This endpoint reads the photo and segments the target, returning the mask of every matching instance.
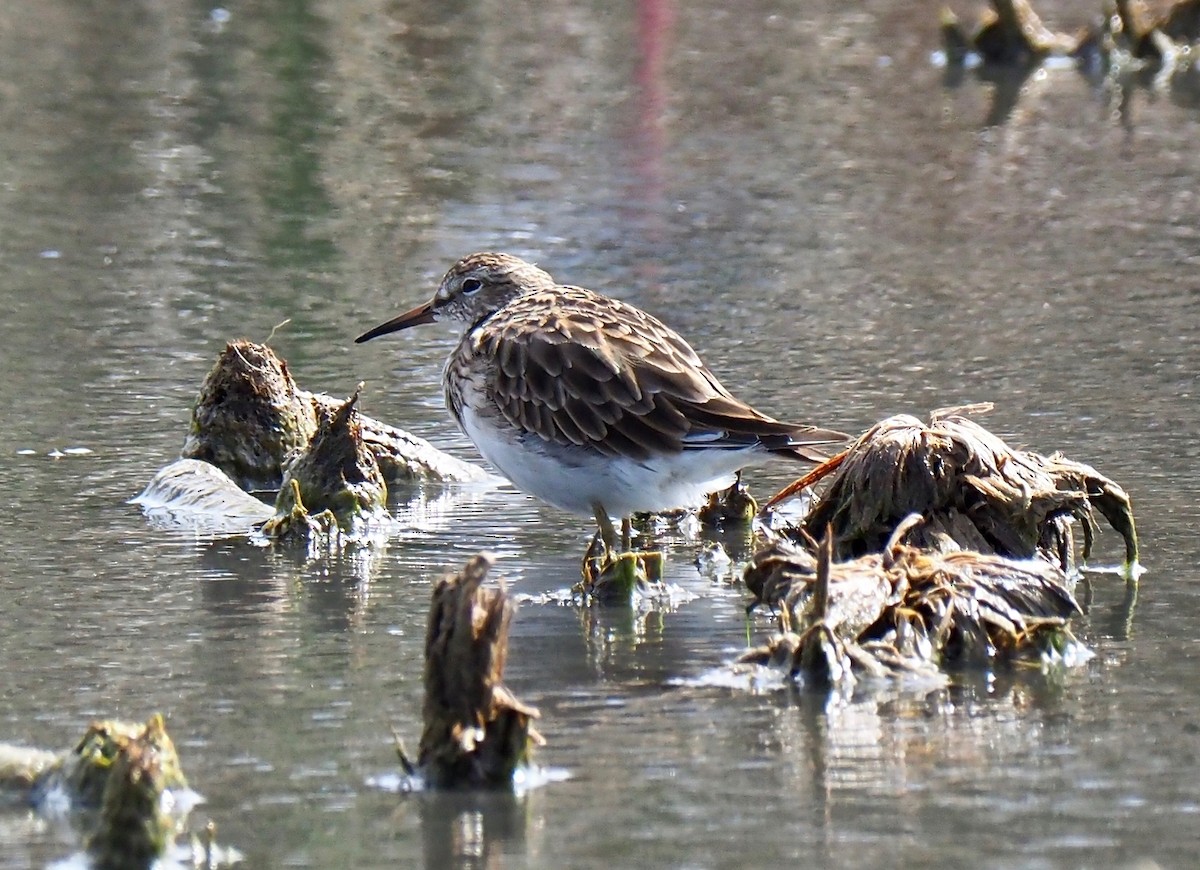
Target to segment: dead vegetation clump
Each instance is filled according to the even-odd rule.
[[[937,679],[946,665],[990,665],[1087,655],[1068,630],[1069,619],[1081,612],[1062,569],[1043,559],[1017,560],[967,551],[940,553],[900,543],[906,533],[923,521],[915,514],[902,523],[883,551],[840,563],[832,562],[832,537],[827,537],[816,554],[787,541],[779,541],[757,552],[745,572],[745,583],[758,603],[777,610],[780,630],[766,645],[747,652],[739,662],[782,666],[792,674],[804,674],[823,684],[853,683],[856,675],[889,676],[919,674]]]
[[[883,552],[899,523],[912,513],[924,520],[910,532],[909,544],[937,554],[965,550],[1017,559],[1042,556],[1066,572],[1073,573],[1075,545],[1071,522],[1078,520],[1082,527],[1082,558],[1087,559],[1092,549],[1098,512],[1124,539],[1126,565],[1132,568],[1139,555],[1131,501],[1122,488],[1092,468],[1056,453],[1049,456],[1011,448],[1002,440],[963,415],[968,411],[988,410],[989,405],[935,412],[928,425],[909,415],[893,416],[873,426],[849,448],[776,495],[767,507],[826,477],[829,484],[798,528],[781,530],[785,536],[802,543],[832,530],[835,561]]]
[[[909,672],[943,680],[946,665],[992,665],[1022,661],[1082,662],[1091,654],[1071,636],[1069,621],[1082,612],[1073,594],[1077,579],[1074,522],[1082,524],[1082,558],[1091,555],[1098,514],[1122,536],[1128,589],[1136,590],[1138,546],[1130,499],[1123,489],[1091,467],[1056,454],[1050,456],[1014,449],[964,415],[990,409],[990,404],[934,412],[928,424],[904,414],[877,423],[846,450],[787,487],[768,502],[767,508],[821,481],[826,485],[807,514],[797,524],[770,527],[767,544],[755,553],[743,576],[756,605],[768,605],[778,613],[778,632],[767,644],[744,655],[742,663],[770,664],[834,685],[852,684],[856,675],[895,676]]]

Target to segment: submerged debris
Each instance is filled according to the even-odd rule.
[[[87,866],[103,870],[140,870],[156,866],[212,868],[235,864],[242,858],[236,850],[217,846],[209,835],[207,843],[176,843],[176,835],[185,832],[187,813],[199,798],[188,787],[162,716],[156,713],[143,725],[112,720],[93,722],[76,746],[66,754],[20,747],[0,746],[0,787],[19,791],[36,811],[47,816],[67,816],[86,842]]]
[[[799,593],[802,587],[796,576],[777,563],[770,578],[761,584],[780,596],[779,631],[765,646],[751,650],[739,657],[738,664],[753,664],[782,668],[791,678],[801,675],[818,685],[852,687],[856,681],[853,662],[855,658],[875,672],[882,668],[858,647],[857,640],[866,626],[878,619],[884,606],[894,602],[894,589],[884,580],[864,574],[859,577],[843,572],[834,591],[831,539],[828,535],[820,546],[816,560],[803,551],[804,567],[811,570],[806,607],[793,606],[793,591]],[[752,579],[753,563],[746,570],[747,587]]]
[[[96,808],[100,806],[111,772],[114,759],[135,742],[154,749],[166,788],[187,788],[187,783],[179,764],[178,757],[161,715],[155,714],[143,725],[113,720],[94,721],[72,751],[58,757],[57,761],[39,774],[31,787],[31,803],[38,806],[49,797],[64,798],[71,807]]]
[[[51,769],[61,763],[61,754],[56,752],[6,744],[0,744],[0,791],[29,794],[35,784]]]
[[[768,507],[814,481],[831,476],[830,484],[799,527],[783,531],[792,540],[804,541],[832,528],[835,560],[882,552],[900,521],[915,512],[924,519],[910,534],[910,544],[936,552],[967,550],[1019,559],[1041,555],[1067,572],[1074,571],[1073,519],[1082,522],[1084,560],[1091,554],[1096,511],[1124,538],[1126,566],[1131,573],[1139,555],[1130,497],[1115,483],[1085,464],[1073,462],[1057,453],[1049,456],[1009,448],[1003,441],[963,415],[964,411],[985,409],[978,407],[934,413],[928,425],[908,415],[893,416],[875,425],[849,449],[773,497]]]
[[[584,601],[611,605],[632,606],[638,598],[653,598],[663,589],[662,574],[665,555],[660,551],[632,550],[628,547],[611,550],[596,538],[588,547],[581,565],[582,580],[571,590]]]
[[[611,520],[598,508],[596,515],[598,530],[585,553],[581,566],[581,581],[571,590],[584,601],[615,605],[632,606],[640,599],[652,598],[665,591],[662,578],[665,557],[661,551],[632,550],[632,519],[624,518],[619,542]]]
[[[285,363],[270,347],[243,339],[229,342],[202,385],[182,453],[185,458],[199,459],[219,467],[245,489],[278,489],[288,457],[307,446],[323,421],[343,404],[332,397],[299,389]],[[390,482],[419,480],[472,481],[485,478],[484,471],[441,452],[427,442],[408,433],[363,416],[358,423],[363,441],[374,455],[385,480]]]
[[[726,489],[710,494],[707,502],[698,509],[697,517],[702,526],[709,528],[728,526],[749,525],[758,512],[758,504],[743,483],[739,472],[733,485]]]
[[[482,553],[472,558],[459,574],[445,576],[434,588],[426,636],[424,723],[416,766],[400,756],[407,771],[421,775],[427,785],[437,788],[512,788],[517,770],[528,765],[533,745],[544,742],[531,725],[539,711],[518,701],[502,684],[509,630],[514,607],[504,587],[482,587],[494,557]]]
[[[583,579],[571,590],[586,602],[614,605],[631,606],[639,599],[653,598],[665,592],[662,577],[664,554],[660,551],[634,551],[608,552],[589,546],[582,564]]]
[[[832,539],[827,537],[818,556],[788,541],[779,541],[756,553],[743,578],[756,603],[778,608],[780,632],[765,646],[747,652],[739,662],[783,666],[792,674],[804,673],[824,684],[853,683],[855,673],[886,677],[907,674],[934,676],[947,664],[991,665],[1025,660],[1078,662],[1091,655],[1071,636],[1068,621],[1081,612],[1062,569],[1042,559],[1017,560],[965,551],[945,553],[923,550],[899,542],[922,519],[916,514],[902,523],[884,551],[841,563],[832,563]]]
[[[230,532],[248,532],[273,515],[272,507],[243,490],[223,471],[210,463],[194,459],[179,459],[162,468],[131,503],[139,505],[153,523],[166,527],[181,527]]]

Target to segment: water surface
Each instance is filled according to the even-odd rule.
[[[402,2],[129,3],[111,1],[0,11],[0,298],[4,377],[0,379],[0,613],[0,740],[66,748],[92,717],[165,714],[206,815],[254,867],[527,866],[1110,866],[1145,858],[1186,867],[1200,846],[1197,540],[1200,116],[1184,97],[1134,91],[1123,116],[1114,97],[1068,69],[1031,77],[1003,125],[989,126],[993,86],[970,77],[951,88],[931,62],[939,4],[737,3]],[[946,693],[884,691],[833,704],[807,695],[679,686],[745,646],[744,596],[697,574],[692,540],[673,543],[668,578],[700,596],[673,613],[643,616],[526,605],[516,618],[507,678],[517,695],[542,709],[543,761],[573,775],[525,798],[401,798],[365,784],[394,768],[390,730],[418,739],[422,640],[431,582],[480,548],[494,549],[516,591],[537,593],[573,583],[589,526],[502,487],[466,495],[397,493],[406,528],[385,551],[312,564],[241,542],[152,529],[127,501],[180,448],[197,386],[227,338],[272,339],[303,386],[344,395],[365,379],[364,410],[473,458],[441,407],[439,373],[453,337],[437,325],[357,347],[352,336],[425,297],[454,258],[493,247],[535,259],[559,277],[638,303],[680,328],[733,389],[771,413],[856,432],[887,415],[987,399],[998,406],[985,424],[1017,444],[1090,462],[1133,494],[1148,572],[1131,620],[1114,578],[1100,578],[1082,634],[1098,657],[1070,674],[966,676]],[[0,811],[0,868],[40,867],[76,848],[58,830]],[[1056,9],[1052,25],[1071,30],[1097,9],[1075,1]],[[778,465],[751,477],[760,494],[794,474]]]

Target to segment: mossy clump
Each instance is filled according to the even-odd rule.
[[[623,519],[619,538],[609,517],[599,507],[595,513],[598,529],[583,557],[581,565],[581,581],[571,590],[585,602],[628,607],[634,605],[638,598],[655,598],[665,590],[661,580],[666,556],[660,551],[632,549],[633,528],[631,518]]]
[[[708,528],[747,526],[753,521],[759,510],[759,505],[742,482],[740,472],[733,485],[726,489],[710,494],[707,502],[698,509],[697,518],[703,527]]]
[[[155,714],[144,725],[116,720],[100,720],[92,722],[74,749],[60,757],[57,763],[45,769],[33,784],[30,799],[37,806],[51,791],[62,790],[72,807],[99,808],[116,758],[132,744],[137,743],[153,748],[166,788],[186,788],[187,783],[182,771],[175,748],[160,714]]]
[[[323,422],[336,415],[344,403],[332,397],[299,389],[285,362],[267,345],[240,339],[228,343],[201,385],[182,452],[183,457],[201,460],[217,466],[245,490],[273,490],[281,488],[283,474],[290,458],[307,446]],[[373,456],[386,482],[413,482],[423,480],[466,482],[487,479],[482,469],[452,457],[407,432],[358,414],[355,422],[361,442]]]
[[[313,530],[310,520],[328,511],[335,527],[343,533],[353,534],[370,522],[386,518],[387,487],[375,457],[363,441],[361,427],[355,407],[360,394],[357,389],[354,394],[336,409],[321,412],[321,422],[308,445],[288,460],[280,493],[277,498],[275,515],[263,527],[264,534],[270,539],[281,539],[300,533],[300,537],[308,537]],[[327,519],[321,526],[331,526]]]
[[[142,732],[122,744],[111,761],[103,789],[98,820],[87,841],[87,849],[96,870],[138,870],[151,867],[173,842],[177,822],[164,810],[162,798],[167,789],[174,787],[182,780],[177,759],[160,717],[155,716]]]
[[[305,447],[317,429],[318,420],[311,396],[299,390],[284,361],[268,346],[242,339],[228,342],[203,382],[193,411],[189,432],[182,451],[183,457],[201,460],[217,466],[246,490],[274,489],[279,486],[284,463],[292,453]]]

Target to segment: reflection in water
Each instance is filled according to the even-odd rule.
[[[628,217],[641,231],[650,245],[661,244],[669,204],[667,194],[667,172],[664,163],[668,145],[669,111],[668,63],[670,56],[670,43],[675,15],[674,0],[638,0],[636,8],[637,40],[637,62],[633,75],[636,86],[634,120],[630,145],[632,168],[627,200]],[[644,258],[639,271],[640,279],[652,284],[658,277],[657,260]]]
[[[328,232],[328,217],[334,208],[323,186],[321,138],[331,126],[326,96],[317,85],[326,78],[329,59],[325,49],[328,39],[326,22],[303,0],[280,0],[274,3],[258,4],[254,14],[263,15],[264,30],[273,38],[262,59],[274,75],[271,103],[271,140],[275,149],[261,182],[261,197],[269,213],[270,227],[263,244],[268,263],[291,278],[293,290],[328,293],[331,288],[323,279],[338,251]]]
[[[450,793],[424,793],[408,798],[418,802],[420,815],[425,864],[427,868],[463,868],[467,870],[499,870],[506,867],[528,866],[528,861],[540,852],[536,838],[546,821],[533,809],[540,796],[536,793],[519,796],[502,793],[470,792]],[[535,837],[534,843],[528,842],[531,835]]]
[[[389,491],[389,501],[388,508],[394,519],[395,534],[402,536],[440,532],[450,529],[460,520],[463,511],[478,510],[495,487],[507,483],[498,478],[492,478],[488,481],[463,484],[430,484],[416,485],[406,490],[399,485],[394,485]]]
[[[1123,641],[1131,640],[1134,627],[1134,619],[1140,586],[1137,581],[1123,583],[1124,592],[1119,601],[1115,600],[1115,587],[1119,577],[1123,579],[1123,568],[1116,567],[1108,571],[1088,571],[1080,579],[1076,595],[1086,614],[1092,632],[1102,637]],[[1096,600],[1096,583],[1103,585],[1100,601]]]
[[[665,622],[670,615],[657,610],[641,611],[626,607],[591,605],[578,608],[578,616],[585,643],[589,665],[600,679],[626,680],[639,670],[638,656],[644,647],[662,643]]]
[[[996,674],[928,692],[897,687],[860,692],[854,698],[808,691],[792,694],[790,705],[776,720],[782,766],[789,771],[797,791],[810,794],[820,835],[821,863],[827,863],[846,839],[893,831],[899,837],[928,824],[929,797],[942,805],[947,818],[934,824],[949,831],[957,814],[977,812],[979,799],[986,799],[998,814],[1005,814],[1004,800],[988,787],[1011,776],[1025,777],[1031,761],[1045,748],[1040,723],[1061,715],[1063,705],[1060,675]],[[864,807],[877,799],[882,803],[872,814],[863,815]],[[970,845],[963,843],[963,854],[970,854]]]

